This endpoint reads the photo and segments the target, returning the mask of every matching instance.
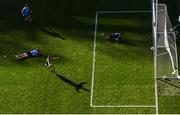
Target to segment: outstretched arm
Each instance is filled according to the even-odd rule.
[[[61,58],[59,57],[52,57],[51,56],[52,60],[57,60]]]
[[[23,16],[23,10],[22,8],[21,13]]]

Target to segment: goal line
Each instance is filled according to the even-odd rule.
[[[146,10],[148,11],[145,10],[143,11],[98,11],[95,13],[102,14],[106,14],[110,13],[108,14],[115,13],[113,14],[118,13],[151,13],[153,11]]]
[[[100,108],[107,108],[105,107],[112,108],[154,108],[157,106],[153,105],[94,105],[91,107]]]

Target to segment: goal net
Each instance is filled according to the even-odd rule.
[[[153,7],[154,13],[153,11],[154,27],[154,53],[155,75],[158,78],[177,78],[178,76],[178,61],[177,54],[176,37],[175,33],[173,30],[169,16],[168,17],[167,6],[164,4],[154,4],[154,9]]]

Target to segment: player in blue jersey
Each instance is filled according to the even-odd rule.
[[[45,55],[41,55],[43,54],[38,50],[40,49],[35,49],[21,54],[20,55],[16,55],[16,59],[19,60],[24,60],[30,57],[47,57]]]
[[[119,41],[123,38],[121,37],[125,34],[122,32],[113,32],[115,33],[111,33],[108,35],[104,34],[106,33],[101,33],[101,36],[106,38],[107,40],[114,41]]]
[[[55,72],[55,69],[52,62],[54,61],[52,60],[58,60],[59,58],[60,57],[56,57],[49,55],[47,56],[42,54],[39,49],[35,49],[30,51],[17,55],[16,54],[16,59],[22,61],[28,58],[35,57],[45,57],[46,59],[45,67],[46,66],[52,71],[50,72]]]
[[[30,13],[31,15],[31,11],[30,7],[26,4],[25,5],[21,11],[22,15],[23,16],[25,20],[24,19],[25,23],[32,23],[32,19]]]
[[[23,61],[24,60],[28,58],[35,57],[43,57],[47,58],[47,61],[46,66],[51,67],[52,65],[52,60],[58,60],[59,58],[60,57],[55,57],[50,55],[46,56],[48,55],[43,55],[40,51],[39,49],[34,49],[30,51],[27,51],[27,52],[17,55],[16,54],[16,59],[19,60]]]
[[[116,41],[120,41],[124,33],[122,32],[114,32],[116,33],[112,33],[109,35],[109,39],[107,40]]]

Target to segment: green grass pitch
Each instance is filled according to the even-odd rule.
[[[151,13],[135,13],[103,14],[99,14],[97,28],[98,33],[102,32],[109,33],[115,31],[115,32],[119,31],[123,31],[124,35],[121,43],[115,43],[104,40],[101,36],[97,35],[96,62],[95,74],[94,95],[94,104],[107,105],[155,105],[154,90],[153,67],[153,60],[152,51],[150,50],[151,44]],[[142,20],[139,19],[140,17],[145,21],[142,23]],[[147,43],[146,46],[140,43]],[[138,19],[134,18],[139,17]],[[144,28],[144,31],[141,29]],[[146,25],[142,24],[146,23]]]
[[[92,12],[88,15],[86,11],[83,12],[81,8],[86,9],[86,3],[81,0],[82,7],[64,7],[70,3],[63,1],[61,3],[66,5],[61,5],[61,9],[59,12],[59,5],[46,0],[42,3],[42,7],[49,6],[43,13],[39,14],[43,10],[39,8],[40,1],[32,1],[33,15],[33,24],[29,25],[23,24],[23,18],[11,9],[18,7],[22,7],[23,3],[17,2],[11,4],[11,8],[0,16],[0,114],[18,113],[33,114],[48,114],[52,113],[57,114],[65,113],[88,114],[147,114],[156,114],[155,108],[149,108],[145,107],[140,108],[106,107],[90,107],[91,98],[92,92],[80,89],[79,93],[73,84],[78,84],[86,82],[83,87],[91,91],[92,80],[93,42],[94,37],[95,11],[91,6]],[[92,105],[110,105],[114,106],[125,105],[151,105],[155,106],[154,75],[153,64],[153,52],[149,49],[152,45],[152,21],[151,13],[144,13],[120,14],[100,14],[98,17],[97,29],[95,74],[93,88],[93,98]],[[176,114],[180,114],[180,88],[179,81],[166,81],[158,80],[158,101],[159,113]],[[54,62],[55,70],[60,77],[50,72],[45,65],[46,58],[33,58],[18,62],[15,58],[15,55],[35,48],[39,48],[44,54],[50,54],[61,57]],[[100,36],[100,32],[108,33],[117,31],[124,31],[123,42],[109,42]],[[66,40],[58,38],[43,30],[51,28]],[[101,10],[107,6],[109,2],[103,2],[103,5],[99,0]],[[1,5],[4,4],[4,8],[8,6],[8,2],[4,0]],[[77,16],[74,12],[79,11],[78,8],[82,11]],[[97,2],[93,1],[90,6]],[[53,9],[57,11],[52,13]]]

